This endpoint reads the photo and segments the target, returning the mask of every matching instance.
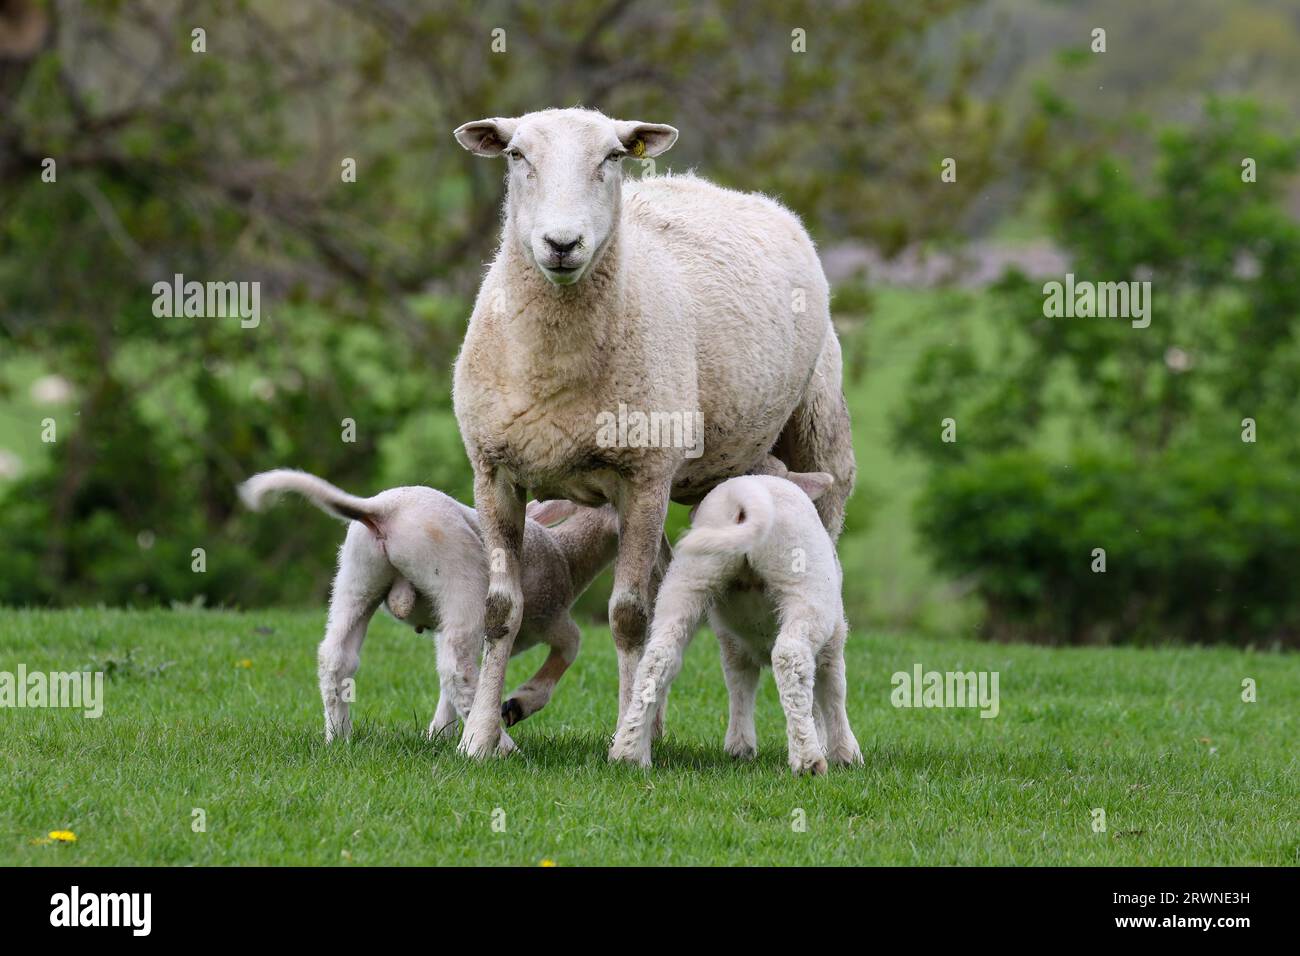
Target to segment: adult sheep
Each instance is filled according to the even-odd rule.
[[[475,475],[475,499],[491,567],[483,668],[460,748],[479,757],[496,752],[505,670],[522,612],[519,556],[527,493],[592,505],[612,502],[619,515],[620,538],[609,615],[619,663],[619,719],[627,705],[653,602],[652,582],[669,500],[695,504],[719,482],[761,468],[770,451],[793,471],[830,473],[835,484],[816,504],[831,537],[838,536],[855,472],[848,414],[841,387],[841,356],[829,315],[828,287],[812,242],[796,216],[769,197],[727,190],[690,175],[623,181],[621,159],[658,156],[674,144],[678,131],[667,125],[613,120],[592,109],[551,109],[514,118],[491,118],[465,124],[454,132],[461,145],[480,157],[506,157],[508,164],[504,222],[499,250],[481,286],[454,375],[454,409]],[[638,431],[639,414],[685,426],[702,423],[702,437]],[[609,426],[619,416],[633,425],[625,432]]]

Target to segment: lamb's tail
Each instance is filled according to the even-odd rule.
[[[241,484],[238,489],[241,499],[252,511],[260,511],[270,498],[286,492],[294,492],[304,497],[328,514],[346,521],[358,521],[377,531],[377,522],[381,516],[372,499],[360,498],[349,494],[321,478],[302,471],[290,469],[276,469],[255,475]]]
[[[775,506],[769,491],[758,482],[738,480],[722,491],[727,496],[720,511],[710,510],[708,523],[702,523],[698,512],[695,526],[680,540],[679,549],[690,553],[703,553],[723,555],[739,555],[748,553],[768,534],[775,520]]]

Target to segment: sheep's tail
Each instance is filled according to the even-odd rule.
[[[295,469],[276,469],[255,475],[241,484],[238,489],[241,499],[253,512],[262,510],[268,499],[287,492],[299,494],[328,514],[346,521],[360,521],[375,531],[381,516],[372,499],[360,498],[349,494],[319,477]]]
[[[726,524],[697,524],[680,540],[679,549],[688,553],[724,555],[742,555],[748,553],[759,544],[772,528],[775,518],[775,506],[769,491],[758,481],[738,481],[723,492],[729,497],[724,513]]]

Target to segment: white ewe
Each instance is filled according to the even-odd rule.
[[[467,753],[486,756],[495,750],[505,669],[523,610],[520,555],[526,495],[616,506],[621,530],[609,616],[619,659],[619,716],[625,710],[654,598],[654,571],[669,499],[695,504],[721,481],[755,470],[771,451],[793,470],[830,472],[836,483],[817,505],[825,527],[838,536],[855,470],[847,409],[842,395],[840,350],[829,316],[828,288],[812,242],[795,215],[770,198],[727,190],[692,176],[656,177],[623,183],[621,159],[658,156],[673,144],[678,132],[670,126],[614,120],[592,110],[566,109],[470,122],[455,131],[459,143],[481,157],[508,157],[507,191],[501,245],[480,290],[455,371],[454,406],[475,477],[475,500],[492,566],[485,619],[487,640],[479,690],[460,745]]]

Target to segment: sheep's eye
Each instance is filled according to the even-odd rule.
[[[512,147],[504,151],[507,157],[513,160],[521,160],[525,158],[520,150]]]
[[[626,150],[619,149],[608,154],[605,160],[607,162],[615,162],[620,160],[627,155]]]

